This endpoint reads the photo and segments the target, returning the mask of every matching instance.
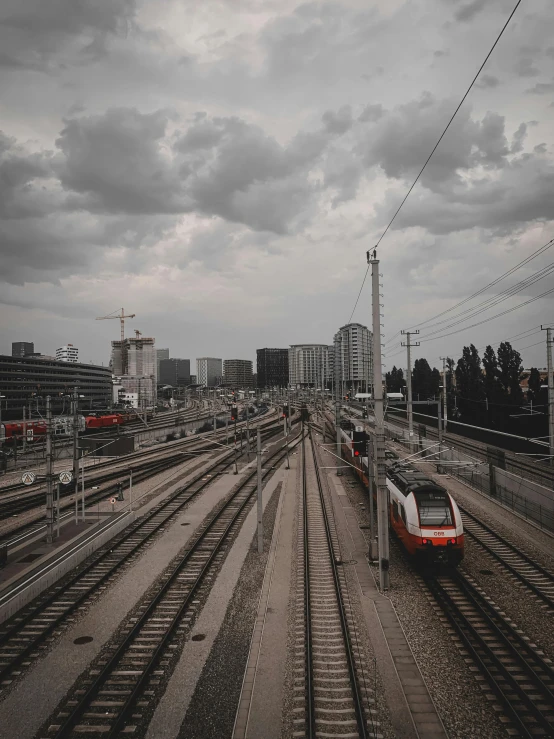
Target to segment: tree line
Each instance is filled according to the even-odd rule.
[[[457,363],[451,358],[447,359],[446,386],[448,417],[461,422],[527,436],[539,436],[547,434],[547,389],[541,389],[540,371],[535,367],[531,368],[528,383],[528,391],[525,396],[520,385],[523,368],[520,353],[507,342],[502,342],[496,351],[488,344],[481,358],[474,344],[465,347]],[[439,399],[442,374],[436,367],[431,367],[425,358],[415,360],[412,372],[412,394],[414,400]],[[385,375],[387,392],[405,392],[406,383],[403,369],[395,366]],[[436,415],[436,406],[420,412],[430,415]]]

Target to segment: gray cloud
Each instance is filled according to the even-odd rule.
[[[455,107],[455,102],[447,100],[439,101],[429,94],[424,94],[420,99],[400,106],[381,118],[375,127],[369,130],[359,148],[367,166],[379,165],[388,177],[411,179],[417,174],[435,143],[439,134]],[[460,111],[422,176],[421,181],[425,186],[432,188],[443,188],[446,182],[456,183],[460,181],[460,171],[469,170],[479,164],[488,167],[503,167],[509,150],[504,130],[504,117],[489,111],[480,122],[471,119],[469,107]]]
[[[481,89],[488,89],[497,87],[500,83],[499,79],[493,75],[487,74],[485,73],[480,76],[475,86]]]
[[[521,77],[534,77],[539,75],[540,73],[539,69],[534,65],[532,58],[523,56],[518,59],[513,68],[516,74]]]
[[[125,35],[135,13],[135,0],[58,0],[46,2],[39,0],[4,0],[0,9],[0,65],[17,68],[22,67],[47,72],[51,63],[67,55],[73,62],[93,60],[104,53],[108,36]]]
[[[539,83],[535,84],[532,88],[529,88],[526,92],[530,94],[534,94],[539,95],[549,94],[554,92],[554,81],[547,83]]]
[[[460,21],[470,21],[472,18],[483,10],[486,4],[486,0],[471,0],[473,1],[464,5],[455,12],[455,18]]]

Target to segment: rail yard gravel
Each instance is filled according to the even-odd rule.
[[[506,732],[461,654],[416,578],[414,572],[392,540],[391,551],[390,576],[392,587],[388,594],[397,612],[409,643],[450,739],[465,739],[482,736],[488,739],[506,739]],[[349,472],[343,479],[343,484],[351,502],[357,512],[359,524],[368,527],[367,494],[362,488],[354,474]],[[374,577],[378,582],[378,568],[372,567]],[[363,529],[367,539],[367,529]]]
[[[179,733],[180,739],[224,739],[232,736],[237,707],[240,696],[244,672],[249,652],[250,643],[268,556],[282,483],[279,483],[266,507],[263,518],[264,542],[264,553],[260,556],[257,551],[257,533],[253,538],[241,571],[238,584],[229,603],[223,623],[197,684]]]

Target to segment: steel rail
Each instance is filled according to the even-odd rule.
[[[244,490],[258,474],[255,468],[240,484],[234,493],[212,517],[207,525],[186,552],[181,560],[128,632],[116,650],[100,668],[89,687],[77,697],[75,706],[68,706],[69,714],[63,713],[63,719],[54,736],[58,739],[70,736],[73,729],[114,669],[119,663],[132,643],[139,635],[141,630],[185,567],[202,546],[211,548],[208,558],[201,570],[190,585],[190,590],[175,614],[128,696],[124,698],[124,703],[113,723],[103,735],[109,738],[121,735],[122,727],[132,710],[146,680],[150,677],[167,645],[174,637],[175,632],[198,590],[213,562],[216,555],[227,541],[229,533],[256,491],[254,484],[233,515],[215,544],[206,542],[207,536]],[[265,463],[274,460],[278,461],[286,455],[284,444],[265,458]],[[273,467],[262,474],[264,479],[273,471]]]
[[[486,534],[494,538],[500,546],[505,547],[512,554],[518,558],[527,566],[533,568],[537,576],[547,579],[549,585],[554,589],[554,574],[548,571],[474,515],[458,504],[464,525],[464,533],[469,535],[484,549],[535,594],[554,609],[554,598],[530,580],[528,574],[524,574],[504,558],[500,553],[496,551],[477,534],[468,527],[468,523],[480,527],[485,530]]]
[[[339,577],[327,509],[319,468],[317,457],[313,443],[310,428],[309,437],[311,446],[320,502],[322,511],[325,531],[335,590],[336,598],[340,619],[351,686],[354,706],[359,735],[361,739],[367,739],[368,735],[364,714],[364,710],[355,667],[353,651]]]
[[[193,454],[195,446],[201,443],[215,451],[220,447],[203,437],[178,447],[174,447],[175,451],[160,459],[156,458],[133,462],[132,466],[135,482],[140,482],[158,473],[159,469],[164,470],[182,463],[185,454]],[[44,491],[33,493],[24,497],[0,502],[0,518],[12,516],[40,506],[44,500]],[[121,467],[98,476],[88,478],[89,487],[123,477],[127,474],[131,464],[127,468]],[[105,490],[94,493],[89,492],[86,499],[88,504],[97,502],[117,492],[117,484]],[[31,526],[36,526],[37,521],[33,521],[32,524],[25,524],[21,527],[9,531],[0,540],[0,544],[9,544],[14,535],[19,535]],[[270,420],[259,425],[263,431],[278,423],[274,420]],[[75,495],[75,491],[71,490],[65,492],[62,488],[60,499],[69,498]],[[157,448],[155,454],[159,455],[164,451]],[[186,445],[187,451],[181,448]]]
[[[501,659],[482,631],[464,611],[464,607],[450,594],[445,586],[436,579],[430,578],[425,580],[427,586],[443,610],[467,650],[489,683],[511,721],[522,736],[531,739],[537,735],[529,723],[529,713],[535,719],[541,731],[545,730],[549,736],[554,728],[540,707],[541,699],[536,698],[537,691],[550,702],[549,713],[554,706],[554,696],[551,691],[530,661],[535,662],[550,679],[554,679],[552,668],[529,646],[525,640],[487,601],[465,577],[462,573],[456,571],[447,578],[455,584],[476,611],[495,641],[501,643],[509,656]],[[532,686],[526,689],[516,679],[512,673],[525,675],[525,683]],[[517,707],[518,702],[526,708],[525,716]],[[513,668],[514,662],[518,667],[517,673]]]
[[[304,430],[302,427],[302,440],[301,444],[302,462],[302,490],[303,512],[303,542],[304,564],[304,609],[306,656],[306,732],[308,739],[312,739],[316,736],[315,717],[315,696],[313,674],[313,665],[311,619],[310,575],[308,506],[307,497],[307,478],[305,436]]]

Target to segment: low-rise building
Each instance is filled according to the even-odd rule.
[[[56,350],[56,360],[61,361],[74,363],[78,363],[78,348],[71,344],[66,345],[61,347]]]
[[[6,420],[18,420],[23,418],[23,409],[31,407],[32,411],[44,414],[46,397],[50,395],[53,414],[69,413],[70,405],[69,397],[76,386],[82,399],[79,407],[87,409],[105,409],[109,407],[112,395],[112,376],[109,368],[95,365],[64,362],[52,358],[31,356],[19,357],[0,355],[0,395],[5,396],[2,400],[2,418]]]

